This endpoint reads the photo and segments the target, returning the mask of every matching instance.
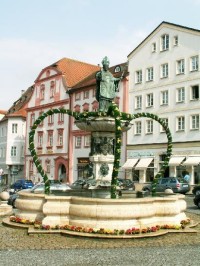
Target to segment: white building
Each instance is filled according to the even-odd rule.
[[[3,184],[11,184],[16,180],[20,178],[25,178],[24,167],[24,152],[25,148],[26,126],[26,107],[30,97],[32,93],[33,87],[29,87],[25,92],[23,90],[21,96],[18,100],[14,102],[12,106],[1,120],[0,123],[0,167],[3,171]]]
[[[183,171],[187,170],[191,177],[191,184],[195,184],[200,182],[200,130],[199,126],[200,104],[199,90],[200,84],[199,62],[200,52],[200,30],[193,29],[166,22],[163,22],[152,32],[128,55],[129,67],[129,101],[130,113],[147,112],[156,114],[167,122],[172,134],[173,146],[173,155],[170,160],[168,169],[166,169],[165,176],[181,176]],[[165,155],[167,138],[161,126],[155,121],[145,118],[139,118],[133,121],[134,125],[128,133],[127,148],[127,159],[139,159],[137,160],[132,160],[132,166],[127,169],[129,175],[133,175],[133,179],[138,179],[140,183],[152,181],[153,176],[159,171],[162,162]]]

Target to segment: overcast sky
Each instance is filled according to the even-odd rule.
[[[127,55],[150,33],[163,21],[165,21],[197,29],[200,29],[200,0],[169,0],[165,1],[155,0],[65,0],[36,0],[32,1],[24,0],[0,0],[0,99],[0,109],[6,110],[21,96],[21,90],[25,90],[32,85],[42,69],[64,57],[70,58],[98,65],[104,56],[108,56],[110,60],[110,66],[127,61]]]

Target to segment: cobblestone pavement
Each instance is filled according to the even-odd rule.
[[[157,237],[136,239],[120,239],[116,240],[108,239],[101,239],[78,237],[62,236],[58,234],[44,235],[46,234],[27,235],[27,230],[15,229],[4,226],[0,223],[0,265],[21,265],[60,265],[146,265],[198,265],[200,260],[200,211],[193,203],[193,197],[187,197],[188,208],[186,212],[188,217],[199,223],[196,229],[198,233],[173,233]],[[26,261],[27,257],[29,261]]]

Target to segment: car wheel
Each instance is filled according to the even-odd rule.
[[[200,190],[197,190],[195,194],[196,195],[200,195]]]

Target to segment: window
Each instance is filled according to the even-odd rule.
[[[33,160],[30,160],[29,163],[29,172],[33,172]]]
[[[168,63],[164,63],[166,64],[162,64],[161,67],[161,78],[167,78],[168,76]]]
[[[136,83],[142,83],[142,70],[138,70],[140,71],[136,71]]]
[[[149,67],[151,68],[147,68],[147,78],[146,76],[147,81],[153,81],[154,76],[153,67]]]
[[[177,117],[177,131],[181,131],[185,130],[185,117],[181,116],[182,117]]]
[[[153,121],[151,120],[147,120],[146,123],[146,134],[152,134],[153,132]]]
[[[58,129],[58,146],[63,146],[63,133],[64,129]]]
[[[51,81],[50,86],[50,98],[54,97],[55,91],[55,82],[53,81]]]
[[[156,43],[152,43],[152,52],[156,52]]]
[[[87,112],[88,110],[89,112],[89,104],[88,103],[84,103],[83,106],[83,111]]]
[[[140,95],[141,96],[136,96],[135,99],[135,109],[141,109],[142,107],[142,96]]]
[[[50,125],[54,123],[54,114],[50,115],[48,117],[48,124],[50,124]]]
[[[174,36],[174,46],[178,46],[178,40],[179,42],[178,37],[178,36]]]
[[[141,135],[141,121],[137,121],[136,123],[135,121],[135,134],[137,135]]]
[[[177,90],[177,102],[180,102],[178,103],[183,102],[185,101],[185,88],[183,87],[179,88]]]
[[[48,173],[50,173],[50,169],[51,163],[49,159],[46,159],[45,162],[45,166],[47,174]]]
[[[39,125],[40,126],[42,127],[44,123],[44,120],[42,120]],[[40,116],[45,112],[41,111],[39,112],[39,116]]]
[[[197,113],[196,115],[192,115],[191,118],[191,129],[194,130],[199,129],[199,116]]]
[[[82,138],[81,136],[76,136],[75,139],[75,148],[81,148],[81,144]]]
[[[169,35],[167,34],[165,34],[161,36],[161,51],[164,51],[169,49]]]
[[[197,56],[193,56],[195,57],[191,57],[190,62],[190,71],[198,71],[199,61],[199,57]]]
[[[43,132],[38,132],[38,147],[42,147],[43,143]]]
[[[45,86],[43,83],[40,87],[40,95],[39,93],[40,100],[44,100],[45,92]]]
[[[116,73],[121,71],[121,67],[120,66],[116,66],[114,70],[115,74]]]
[[[90,147],[91,138],[90,135],[88,135],[84,137],[84,147]]]
[[[35,121],[35,115],[36,114],[32,113],[30,119],[30,126],[34,126],[33,125]]]
[[[167,125],[165,126],[168,126],[168,121],[169,123],[168,118],[162,118],[163,122]],[[165,132],[165,130],[163,126],[161,124],[160,132]]]
[[[53,131],[51,130],[49,131],[48,132],[48,146],[51,147],[53,146]]]
[[[179,60],[177,62],[177,74],[184,74],[185,70],[185,60],[183,59]]]
[[[152,107],[153,105],[153,93],[149,93],[151,94],[147,94],[147,107]]]
[[[17,147],[16,146],[12,146],[11,149],[11,157],[15,157],[17,154]]]
[[[197,85],[195,85],[191,87],[191,100],[198,100],[199,98],[199,86]]]
[[[64,113],[59,113],[58,116],[58,123],[60,124],[64,123]]]
[[[75,105],[74,108],[75,113],[76,112],[80,112],[80,105]]]
[[[161,94],[161,105],[167,105],[168,103],[168,91],[162,91]]]
[[[13,124],[12,125],[12,133],[17,133],[18,126],[19,125],[15,123]]]
[[[81,96],[80,92],[76,92],[78,93],[75,93],[75,101],[80,100],[81,99],[80,95]]]
[[[88,99],[89,97],[89,90],[85,91],[84,92],[84,99]]]

